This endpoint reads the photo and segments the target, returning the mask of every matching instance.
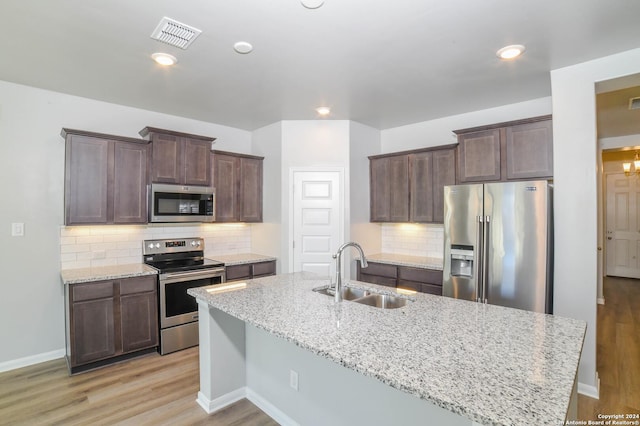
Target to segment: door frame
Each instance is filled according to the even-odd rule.
[[[294,270],[294,250],[293,246],[294,236],[294,211],[295,207],[294,200],[294,174],[300,172],[337,172],[339,176],[339,215],[338,219],[339,225],[339,233],[344,241],[345,233],[345,211],[347,207],[345,202],[346,198],[345,189],[345,168],[332,166],[313,166],[309,167],[289,167],[289,173],[288,198],[289,202],[288,217],[288,227],[287,250],[289,262],[288,263],[288,271],[291,272]]]

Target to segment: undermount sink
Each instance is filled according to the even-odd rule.
[[[406,305],[408,299],[406,298],[383,294],[376,293],[372,291],[368,290],[350,287],[343,287],[341,292],[343,299],[349,301],[383,309],[393,309],[402,307]],[[315,292],[334,297],[335,291],[332,287],[325,286],[312,289]]]

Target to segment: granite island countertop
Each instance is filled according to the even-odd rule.
[[[157,270],[147,265],[141,263],[139,264],[129,264],[82,268],[61,270],[61,278],[64,285],[113,279],[127,278],[148,275],[154,275],[159,274]]]
[[[335,305],[333,298],[311,291],[314,287],[326,285],[329,281],[310,273],[303,272],[247,280],[245,289],[212,294],[207,292],[207,287],[189,289],[188,293],[211,306],[345,367],[375,378],[388,385],[484,425],[559,425],[565,420],[574,384],[586,328],[586,322],[566,318],[418,293],[408,296],[412,301],[400,309],[385,310],[347,301]],[[375,289],[382,293],[395,293],[395,289],[354,281],[349,286]]]

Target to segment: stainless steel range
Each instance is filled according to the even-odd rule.
[[[204,240],[200,238],[181,238],[177,239],[146,240],[143,243],[143,263],[158,269],[160,330],[160,351],[162,355],[198,345],[198,308],[195,299],[186,293],[189,288],[213,285],[225,282],[225,271],[224,264],[204,257]]]

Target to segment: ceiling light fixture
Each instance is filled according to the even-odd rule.
[[[499,58],[505,60],[514,59],[520,56],[524,53],[525,49],[525,45],[510,45],[502,48],[497,51],[496,54]]]
[[[250,43],[243,41],[239,41],[234,44],[234,49],[237,53],[242,54],[247,54],[253,51],[253,47]]]
[[[310,9],[316,9],[320,7],[324,4],[324,0],[301,0],[301,3],[305,8]]]
[[[177,58],[172,55],[165,53],[157,52],[159,53],[153,53],[151,56],[154,61],[159,64],[165,66],[171,66],[176,64],[177,62]]]
[[[637,151],[635,153],[635,157],[633,163],[635,171],[635,175],[639,177],[640,177],[640,157]],[[631,174],[631,163],[629,162],[624,162],[623,165],[623,170],[626,176],[630,176]]]
[[[323,106],[321,107],[316,108],[316,112],[321,116],[327,116],[329,115],[331,111],[330,107]]]

